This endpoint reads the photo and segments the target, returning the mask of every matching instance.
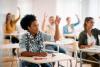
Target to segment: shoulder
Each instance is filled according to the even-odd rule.
[[[28,33],[25,33],[21,35],[21,39],[26,39],[28,35]]]
[[[47,36],[49,36],[49,34],[42,32],[39,33],[44,37]]]
[[[100,30],[96,28],[95,28],[91,30],[95,32],[98,31]]]
[[[86,36],[86,32],[85,31],[81,31],[83,32],[80,32],[80,36]]]
[[[64,25],[63,28],[67,28],[68,25]]]

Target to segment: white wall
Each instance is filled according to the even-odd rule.
[[[38,21],[40,24],[40,28],[41,26],[41,24],[43,20],[43,16],[45,12],[48,16],[55,15],[56,13],[56,0],[18,0],[18,5],[21,9],[21,16],[24,16],[26,14],[32,14],[36,15],[36,16],[39,21]]]
[[[12,12],[13,14],[17,12],[16,11],[17,0],[0,0],[0,36],[1,40],[0,38],[0,44],[2,44],[3,34],[3,30],[2,27],[3,29],[3,24],[5,21],[5,17],[8,12]]]
[[[62,32],[62,29],[65,24],[66,26],[66,17],[70,16],[72,19],[72,23],[74,23],[78,20],[76,20],[76,16],[74,15],[78,14],[81,20],[81,1],[79,0],[57,0],[57,4],[56,13],[58,15],[60,15],[61,19],[61,23],[60,28]],[[81,26],[81,24],[75,27],[75,29],[76,35],[78,30],[79,32],[79,29]]]
[[[44,12],[45,14],[45,11],[48,17],[52,15],[55,16],[56,14],[60,16],[62,19],[61,25],[60,28],[62,30],[63,25],[67,24],[66,23],[65,19],[67,16],[71,16],[73,20],[73,24],[76,21],[75,14],[78,14],[80,17],[82,21],[81,24],[76,27],[76,31],[77,31],[83,28],[79,28],[82,27],[83,21],[86,16],[92,16],[94,17],[96,22],[95,27],[99,28],[100,30],[100,22],[99,24],[100,20],[99,18],[98,20],[98,16],[100,16],[100,7],[99,9],[100,4],[100,0],[0,0],[0,26],[1,24],[0,28],[0,32],[2,32],[2,30],[3,22],[5,21],[5,17],[6,13],[10,12],[14,14],[16,14],[17,6],[19,6],[21,10],[21,19],[24,15],[29,14],[35,14],[37,17],[39,21],[40,25],[40,27],[43,19]],[[17,25],[20,27],[20,26],[19,22]],[[1,33],[0,33],[1,36],[3,34]]]
[[[96,28],[100,29],[100,19],[98,18],[100,15],[100,0],[82,0],[82,19],[84,20],[85,17],[89,16],[93,17],[95,22],[94,27],[95,28]]]

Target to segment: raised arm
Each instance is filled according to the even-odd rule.
[[[45,32],[46,32],[46,14],[44,12],[44,15],[42,25],[42,31]]]
[[[55,36],[54,37],[55,41],[56,41],[60,39],[60,34],[59,25],[61,18],[58,16],[56,16],[55,25]]]
[[[75,15],[77,19],[77,22],[73,24],[75,26],[79,24],[80,23],[80,19],[78,15],[77,14]]]
[[[18,9],[19,16],[16,18],[15,18],[14,22],[17,23],[17,22],[20,18],[20,8],[18,6],[17,10]]]

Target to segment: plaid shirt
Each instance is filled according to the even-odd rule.
[[[24,34],[20,40],[19,45],[20,43],[20,48],[25,48],[26,50],[26,51],[39,52],[43,51],[44,46],[43,42],[46,41],[51,41],[52,37],[49,35],[43,33],[39,31],[36,36],[34,36],[28,32]]]

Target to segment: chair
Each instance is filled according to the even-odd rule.
[[[13,64],[13,62],[16,62],[18,64],[17,62],[18,62],[18,57],[16,56],[11,55],[11,52],[13,51],[11,51],[13,47],[16,48],[18,47],[14,47],[19,44],[2,44],[4,45],[0,45],[0,49],[2,57],[1,55],[0,59],[0,63],[4,63],[11,62],[11,63],[10,67],[14,67]],[[18,51],[17,50],[17,52],[18,52]],[[18,65],[17,66],[18,67]]]

